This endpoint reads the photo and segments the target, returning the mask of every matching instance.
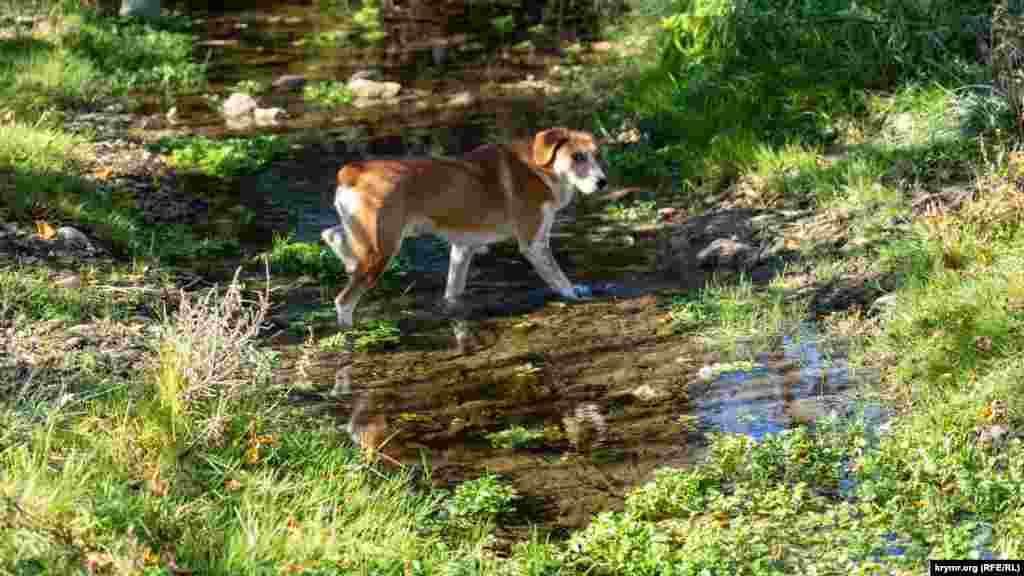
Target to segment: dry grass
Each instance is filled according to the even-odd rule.
[[[178,309],[165,323],[159,340],[156,379],[160,406],[169,412],[173,427],[183,424],[185,429],[198,430],[205,444],[218,444],[228,420],[226,406],[240,399],[248,387],[267,378],[269,367],[266,355],[257,348],[257,341],[269,308],[269,275],[267,287],[258,294],[255,302],[245,301],[238,277],[240,268],[222,295],[216,286],[202,294],[181,292]]]

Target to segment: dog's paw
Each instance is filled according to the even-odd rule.
[[[593,292],[592,288],[588,285],[578,284],[573,286],[572,290],[577,299],[588,299],[593,297]]]
[[[593,296],[593,292],[589,285],[578,284],[573,286],[569,289],[559,291],[560,296],[565,299],[575,301],[592,298]]]

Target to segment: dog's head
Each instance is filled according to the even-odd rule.
[[[564,128],[554,128],[538,133],[533,139],[533,157],[535,163],[553,171],[559,178],[567,181],[587,196],[604,188],[607,183],[605,174],[598,161],[597,143],[592,135],[586,132],[574,131]]]

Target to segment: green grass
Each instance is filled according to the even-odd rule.
[[[482,477],[464,482],[457,486],[448,505],[448,510],[456,525],[467,526],[474,526],[481,522],[487,523],[492,522],[503,514],[509,514],[515,510],[515,502],[519,497],[514,487],[505,484],[495,475],[489,474]]]
[[[192,49],[194,41],[188,20],[168,18],[153,24],[144,24],[112,17],[101,17],[88,10],[58,10],[54,32],[40,39],[26,35],[0,40],[0,99],[16,110],[36,113],[54,107],[80,106],[113,96],[120,96],[133,89],[149,89],[166,93],[200,90],[205,84],[205,64],[194,60]]]
[[[338,107],[351,104],[354,99],[354,95],[344,82],[332,81],[324,81],[307,84],[303,90],[303,98],[308,101],[313,102],[326,107]]]
[[[508,429],[497,432],[487,434],[487,438],[493,447],[498,448],[507,448],[516,449],[525,448],[540,443],[545,437],[543,430],[531,430],[521,426],[515,426]]]
[[[73,324],[100,317],[123,319],[131,313],[133,305],[140,302],[138,296],[130,296],[127,300],[117,301],[107,296],[101,291],[90,287],[73,289],[56,286],[48,279],[44,271],[23,266],[5,267],[0,269],[0,317],[19,325],[35,322],[57,320]]]
[[[258,172],[270,163],[287,155],[290,146],[285,138],[275,135],[262,135],[248,138],[237,138],[215,139],[199,136],[170,137],[161,139],[150,146],[153,151],[166,155],[170,164],[183,170],[195,172],[209,176],[226,179]]]
[[[609,204],[604,210],[608,218],[615,221],[638,222],[653,223],[657,215],[656,201],[635,201],[630,204],[620,203]]]
[[[354,350],[377,350],[393,348],[399,344],[401,339],[401,333],[395,322],[386,320],[370,320],[359,324],[354,329],[336,334],[320,341],[319,345],[321,349],[338,352],[346,350],[350,341]],[[304,327],[308,322],[303,321],[300,326]],[[335,319],[332,313],[330,320]]]
[[[304,274],[318,279],[325,284],[337,283],[340,277],[344,275],[344,266],[340,259],[327,247],[319,243],[308,243],[295,241],[292,237],[276,235],[270,250],[261,257],[267,258],[273,274],[295,275]]]

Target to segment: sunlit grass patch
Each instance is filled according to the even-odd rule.
[[[90,319],[113,316],[122,318],[131,312],[131,303],[117,303],[104,295],[101,291],[86,287],[69,288],[55,285],[45,272],[25,267],[0,267],[0,319],[12,321],[16,324],[44,321],[59,320],[73,324]]]
[[[758,290],[748,280],[741,277],[735,284],[711,282],[694,297],[676,297],[671,304],[669,314],[674,329],[683,332],[698,331],[716,340],[727,341],[740,336],[747,336],[780,326],[785,319],[794,317],[800,310],[800,304],[792,306],[784,302],[781,290]]]
[[[170,164],[179,168],[221,178],[229,178],[257,172],[271,162],[285,156],[290,149],[287,139],[276,135],[264,135],[248,138],[212,139],[200,136],[192,136],[165,138],[151,145],[153,151],[166,155]]]
[[[68,107],[90,103],[105,97],[122,95],[131,89],[150,88],[170,93],[197,90],[205,85],[206,65],[193,59],[193,38],[186,20],[172,18],[162,19],[154,25],[101,16],[88,9],[62,9],[51,14],[49,34],[37,38],[25,37],[0,40],[0,92],[11,105],[20,110],[38,112],[51,106]]]
[[[344,274],[344,266],[340,259],[326,246],[320,243],[309,243],[296,241],[290,236],[275,235],[271,250],[263,255],[269,263],[272,273],[283,274],[304,274],[319,279],[323,282],[330,284],[338,283]]]

